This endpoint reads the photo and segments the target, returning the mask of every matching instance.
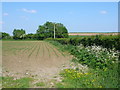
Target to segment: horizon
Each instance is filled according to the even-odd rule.
[[[35,33],[38,28],[39,25],[43,25],[46,21],[54,22],[58,23],[62,23],[67,29],[69,33],[72,32],[118,32],[118,3],[116,2],[3,2],[2,5],[2,19],[3,19],[0,23],[1,23],[3,27],[2,32],[5,32],[10,34],[11,36],[14,29],[22,29],[26,30],[26,34],[31,33]]]
[[[117,32],[68,32],[68,34],[73,33],[120,33],[119,31]],[[28,34],[37,34],[35,33],[25,33]],[[8,33],[10,36],[14,36],[12,35],[9,33]],[[5,32],[0,32],[1,33],[7,33]]]

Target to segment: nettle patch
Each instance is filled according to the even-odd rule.
[[[108,68],[112,68],[112,66],[114,63],[118,63],[119,52],[114,50],[115,49],[109,50],[100,46],[92,46],[84,47],[82,44],[76,47],[76,48],[71,50],[71,55],[72,53],[75,57],[73,60],[73,61],[88,65],[90,67],[95,68],[93,69],[97,68],[101,69]]]

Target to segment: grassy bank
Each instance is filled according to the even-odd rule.
[[[55,41],[51,41],[51,43],[55,45],[55,46],[60,48],[61,51],[67,51],[73,55],[74,56],[73,61],[73,62],[78,63],[85,65],[86,65],[90,68],[89,69],[86,73],[78,69],[80,68],[72,69],[64,69],[64,70],[60,72],[60,74],[63,78],[61,83],[57,83],[56,86],[56,87],[61,88],[117,88],[119,87],[118,78],[119,78],[118,73],[118,62],[119,52],[115,51],[116,50],[111,50],[111,51],[105,48],[98,46],[93,46],[89,47],[79,46],[67,45],[63,45]],[[98,54],[95,54],[96,53]]]

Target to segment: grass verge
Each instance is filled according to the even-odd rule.
[[[32,78],[24,77],[25,78],[15,79],[12,77],[2,77],[2,88],[30,88],[30,85],[32,81]]]
[[[102,47],[97,46],[87,47],[79,46],[67,45],[63,45],[57,42],[51,41],[52,44],[60,48],[61,51],[67,51],[73,55],[74,55],[74,59],[71,61],[78,63],[82,63],[80,64],[86,65],[90,68],[89,69],[87,73],[82,72],[76,69],[64,69],[60,74],[62,78],[63,76],[62,82],[56,84],[56,87],[59,88],[117,88],[119,87],[118,78],[119,80],[118,71],[118,58],[119,52],[117,52],[113,50],[109,50]]]

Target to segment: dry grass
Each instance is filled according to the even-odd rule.
[[[118,33],[69,33],[69,35],[75,35],[86,36],[99,35],[118,35]]]

